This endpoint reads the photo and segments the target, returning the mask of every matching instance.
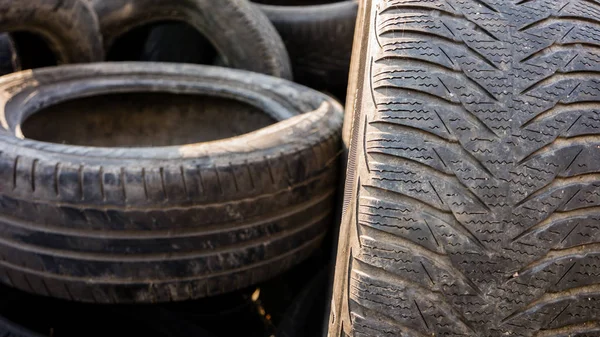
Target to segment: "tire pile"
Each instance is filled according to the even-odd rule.
[[[326,294],[331,235],[338,182],[343,110],[338,101],[345,97],[358,2],[264,1],[260,4],[242,0],[0,0],[0,165],[0,336],[183,336],[302,336],[320,333]]]

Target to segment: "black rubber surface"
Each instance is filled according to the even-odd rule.
[[[599,214],[600,161],[599,116],[600,80],[600,2],[592,1],[525,0],[521,1],[482,0],[368,1],[359,15],[362,49],[355,55],[358,66],[352,80],[358,94],[349,109],[353,126],[345,204],[330,325],[330,336],[598,336],[600,332],[600,247]]]
[[[267,74],[288,79],[292,79],[292,72],[288,54],[280,37],[265,15],[245,0],[221,0],[217,2],[213,0],[184,0],[178,1],[162,0],[91,0],[98,15],[106,49],[111,54],[111,49],[119,37],[136,28],[163,22],[183,22],[193,27],[204,36],[217,51],[225,66]],[[133,40],[143,46],[145,40],[138,37]],[[174,36],[173,39],[184,42],[188,39]],[[139,37],[147,36],[142,32]]]
[[[0,0],[0,32],[11,32],[22,31],[34,33],[45,41],[48,47],[54,54],[58,63],[80,63],[101,61],[105,58],[97,19],[93,10],[87,0],[32,0],[22,1]]]
[[[346,93],[356,18],[358,1],[342,1],[329,4],[317,4],[301,6],[285,6],[263,5],[257,5],[267,16],[282,37],[291,59],[295,81],[313,88],[330,92],[343,99]]]
[[[0,81],[6,123],[0,139],[0,281],[32,293],[88,302],[162,302],[197,298],[235,290],[276,275],[307,257],[319,244],[328,229],[336,180],[336,170],[342,114],[340,105],[330,98],[315,91],[275,77],[225,68],[153,63],[106,63],[49,68],[5,76]],[[175,146],[135,148],[73,146],[22,139],[21,125],[28,116],[48,106],[69,99],[118,92],[162,92],[207,95],[235,99],[254,106],[281,122],[241,136],[216,141]]]

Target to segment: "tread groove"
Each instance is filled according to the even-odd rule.
[[[161,181],[161,185],[162,193],[164,197],[164,198],[166,202],[169,198],[167,191],[164,174],[164,167],[160,167],[159,170],[160,177]],[[124,187],[124,184],[123,185]]]
[[[426,320],[416,300],[413,301],[417,309],[422,320],[425,325],[425,327],[428,331],[429,329],[429,325]]]
[[[119,176],[122,194],[123,195],[123,199],[126,203],[127,199],[128,201],[127,197],[126,188],[125,183],[126,185],[125,174],[125,168],[123,167],[121,167],[119,173],[120,173]]]
[[[104,183],[104,170],[103,166],[100,166],[99,171],[99,184],[102,201],[106,202],[106,197]],[[145,178],[144,180],[144,185],[145,183]]]
[[[180,166],[180,173],[182,182],[183,190],[184,188],[184,193],[187,199],[189,199],[189,192],[188,187],[185,176],[185,171],[183,166]]]
[[[12,186],[13,191],[16,190],[17,186],[18,168],[18,163],[20,158],[21,157],[17,155],[15,158],[13,168],[13,182],[12,180],[13,186]]]
[[[31,186],[32,192],[33,194],[36,190],[36,185],[35,183],[36,179],[36,170],[37,164],[39,160],[38,159],[34,159],[32,163],[31,176]]]
[[[54,176],[54,188],[56,196],[60,196],[59,185],[59,177],[61,166],[60,162],[55,165]]]
[[[83,165],[80,165],[78,171],[78,191],[80,196],[80,200],[85,200],[84,189],[84,177],[83,173],[84,167]]]

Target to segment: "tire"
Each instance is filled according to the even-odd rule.
[[[0,35],[0,76],[11,73],[18,70],[20,66],[18,60],[14,44],[9,34],[4,33]]]
[[[212,0],[187,0],[181,1],[159,0],[92,0],[99,18],[106,50],[110,50],[112,45],[118,37],[135,28],[156,22],[175,21],[184,22],[194,27],[206,37],[215,48],[228,66],[257,72],[288,79],[292,78],[291,67],[289,57],[281,39],[266,17],[245,0],[223,0],[217,5]]]
[[[0,0],[0,32],[26,31],[41,36],[53,52],[59,64],[95,62],[104,60],[104,53],[97,19],[88,1],[78,0],[32,0],[15,2],[11,0]]]
[[[295,81],[299,83],[316,89],[330,92],[340,98],[345,97],[348,81],[348,74],[352,49],[354,30],[358,5],[358,1],[343,1],[330,4],[303,6],[285,6],[257,5],[266,15],[273,24],[281,36],[290,55]]]
[[[344,208],[329,329],[329,336],[597,336],[600,310],[600,250],[598,224],[600,153],[598,106],[600,59],[597,55],[600,5],[596,2],[467,0],[391,1],[366,1],[359,14],[360,50],[356,55],[357,69],[350,81],[358,93],[349,108],[352,130]]]
[[[204,297],[239,289],[276,275],[307,257],[318,245],[328,229],[332,208],[342,115],[340,105],[325,95],[281,79],[250,72],[214,67],[159,63],[137,63],[133,62],[84,65],[41,69],[32,73],[17,73],[0,79],[1,105],[5,110],[7,127],[0,137],[0,281],[29,292],[71,300],[106,303],[165,302]],[[108,148],[52,144],[22,138],[21,125],[23,120],[40,109],[67,100],[116,92],[162,92],[193,94],[232,98],[256,107],[280,122],[255,132],[223,140],[179,146],[140,148]]]

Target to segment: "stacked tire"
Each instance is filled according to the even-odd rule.
[[[598,1],[500,1],[490,0],[364,1],[357,24],[356,51],[349,91],[356,94],[348,109],[350,147],[344,206],[328,336],[597,336],[599,332],[600,296],[600,233],[598,225],[600,155],[598,106],[600,87],[598,47],[600,8]]]

